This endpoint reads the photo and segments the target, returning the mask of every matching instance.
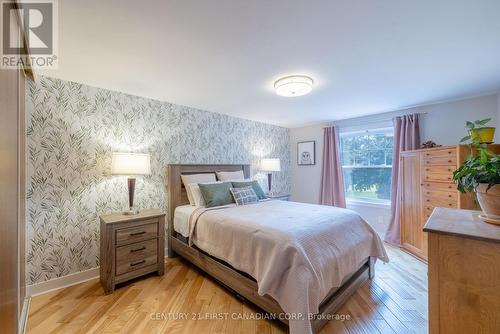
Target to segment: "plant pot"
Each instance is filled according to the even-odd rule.
[[[480,183],[476,189],[477,198],[482,210],[488,219],[500,221],[500,184],[496,184],[487,191],[488,184],[484,183]]]
[[[478,128],[471,130],[469,130],[469,135],[472,140],[476,139],[477,138],[479,139],[480,143],[484,143],[489,144],[493,143],[493,140],[495,132],[495,127],[481,127],[483,128]]]

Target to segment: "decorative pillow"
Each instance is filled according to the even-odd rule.
[[[192,194],[188,186],[189,184],[196,183],[203,183],[214,182],[216,181],[216,177],[214,173],[207,173],[203,174],[191,174],[181,175],[181,178],[185,188],[186,188],[187,196],[189,201],[191,205],[195,205],[192,196]]]
[[[205,206],[206,204],[202,195],[199,187],[197,183],[190,183],[192,184],[188,184],[187,190],[188,188],[190,190],[193,202],[191,205],[200,206]]]
[[[212,207],[226,205],[234,202],[232,195],[230,190],[232,186],[231,182],[221,182],[219,183],[199,183],[198,185],[207,207]]]
[[[252,186],[246,186],[248,187],[232,188],[230,189],[235,201],[238,206],[243,205],[245,205],[259,202],[259,200]]]
[[[241,171],[229,172],[216,172],[217,178],[220,181],[225,181],[240,180],[244,180],[244,175],[243,170],[239,170]]]
[[[235,188],[249,187],[249,186],[253,188],[254,192],[260,200],[267,198],[266,197],[266,196],[260,185],[258,181],[254,180],[252,181],[236,181],[232,182],[232,187]]]

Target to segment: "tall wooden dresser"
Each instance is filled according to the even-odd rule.
[[[476,208],[476,203],[472,194],[463,194],[457,191],[456,187],[452,180],[453,173],[472,152],[470,145],[457,145],[401,152],[400,159],[400,179],[401,185],[400,198],[401,248],[427,261],[427,235],[422,229],[435,207],[471,209]],[[489,145],[489,150],[500,153],[500,145]]]

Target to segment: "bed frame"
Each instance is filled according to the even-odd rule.
[[[231,172],[243,170],[246,179],[250,177],[250,165],[246,164],[234,165],[183,165],[177,164],[167,166],[168,222],[168,257],[179,255],[205,272],[242,299],[247,300],[269,313],[274,314],[285,313],[279,305],[270,295],[260,296],[257,291],[257,283],[253,278],[233,268],[226,263],[210,256],[196,247],[191,247],[175,233],[173,224],[175,208],[181,205],[189,204],[186,192],[181,180],[181,175],[186,174],[214,173],[218,171]],[[357,290],[364,282],[374,277],[374,267],[375,261],[374,257],[369,257],[359,265],[358,269],[346,277],[340,287],[332,289],[320,305],[319,310],[322,315],[334,314]],[[318,332],[327,322],[328,317],[318,317],[311,321],[314,332]],[[288,322],[280,316],[281,321],[288,326]]]

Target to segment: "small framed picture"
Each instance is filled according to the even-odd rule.
[[[298,142],[297,145],[297,164],[300,165],[315,165],[315,141],[306,141],[304,142]]]

